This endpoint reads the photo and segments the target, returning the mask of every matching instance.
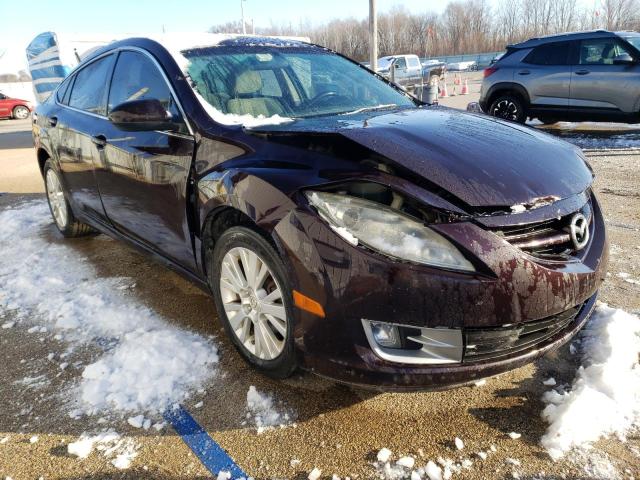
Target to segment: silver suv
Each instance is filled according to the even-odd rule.
[[[636,32],[612,32],[600,30],[587,32],[580,32],[535,38],[507,47],[507,51],[495,64],[484,70],[484,75],[479,104],[485,113],[523,123],[529,118],[537,118],[544,123],[554,123],[559,120],[580,121],[614,121],[632,123],[640,122],[640,34]]]

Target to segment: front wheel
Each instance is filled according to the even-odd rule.
[[[13,110],[13,117],[16,119],[24,119],[28,118],[30,113],[29,109],[25,106],[21,105],[17,105]]]
[[[217,241],[209,261],[209,279],[218,313],[228,335],[236,348],[249,363],[262,372],[275,378],[286,378],[293,373],[297,365],[294,349],[293,334],[292,293],[282,262],[274,248],[260,235],[247,227],[233,227],[225,232]]]
[[[524,123],[527,116],[523,103],[520,98],[513,95],[507,94],[508,95],[503,95],[494,100],[490,107],[489,112],[492,116],[520,123]]]
[[[66,199],[59,175],[53,167],[52,161],[48,160],[44,166],[45,185],[47,198],[51,213],[57,228],[67,238],[82,236],[95,232],[91,227],[77,220],[74,215]]]

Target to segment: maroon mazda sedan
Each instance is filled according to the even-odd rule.
[[[220,320],[240,354],[260,371],[282,379],[300,367],[341,382],[387,389],[437,388],[464,383],[520,366],[563,344],[583,326],[591,313],[607,267],[608,249],[602,212],[591,187],[593,174],[579,149],[536,130],[492,118],[422,104],[371,71],[325,48],[289,39],[212,35],[197,46],[133,38],[106,46],[83,61],[36,112],[33,128],[38,158],[55,224],[66,237],[102,232],[137,246],[212,293]]]

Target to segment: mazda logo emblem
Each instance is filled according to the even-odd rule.
[[[580,250],[584,248],[587,244],[590,236],[589,231],[589,224],[587,218],[581,213],[577,213],[572,217],[570,225],[570,236],[576,250]]]

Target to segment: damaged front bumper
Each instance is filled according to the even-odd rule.
[[[323,305],[327,317],[321,318],[296,310],[295,343],[304,366],[315,373],[346,383],[384,389],[435,389],[465,383],[518,367],[561,345],[579,330],[588,318],[595,304],[596,293],[605,276],[608,262],[608,246],[603,218],[595,197],[590,200],[592,236],[587,247],[569,260],[539,257],[518,247],[496,232],[500,225],[516,218],[535,219],[535,212],[432,225],[433,229],[454,243],[477,266],[477,273],[464,273],[398,261],[346,242],[312,211],[302,208],[293,211],[276,226],[275,235],[295,288]],[[392,348],[377,344],[367,327],[371,322],[396,325],[400,343]],[[580,198],[560,203],[560,210],[581,209]]]

